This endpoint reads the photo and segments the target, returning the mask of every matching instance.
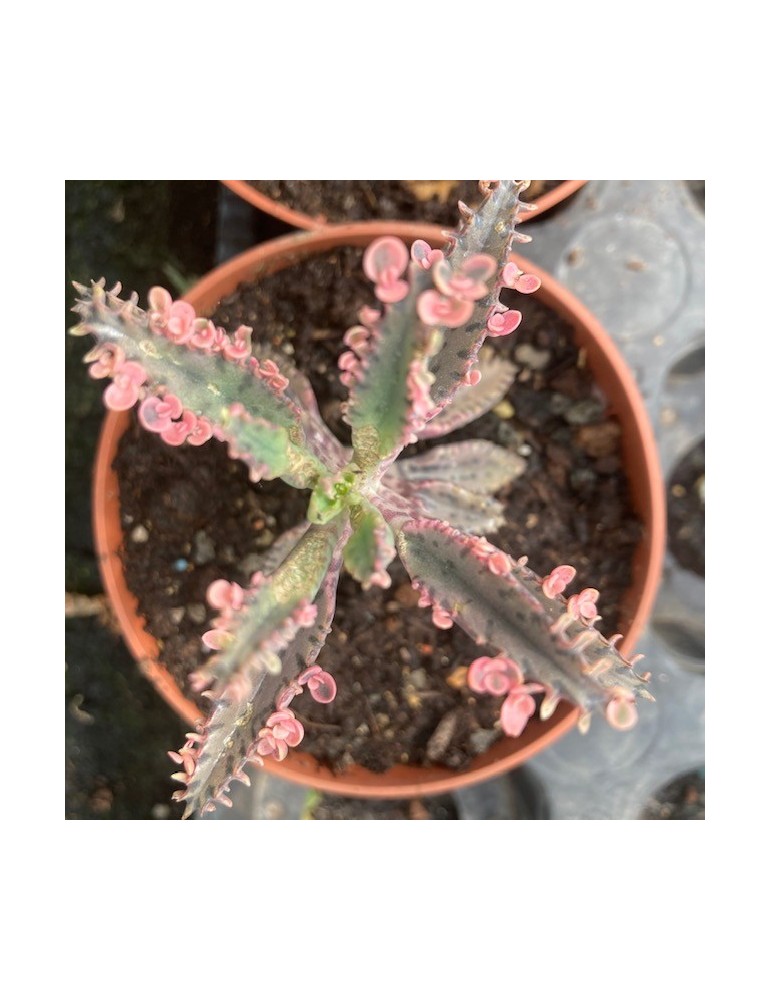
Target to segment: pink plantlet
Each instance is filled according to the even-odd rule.
[[[120,411],[131,409],[139,399],[140,388],[147,378],[145,370],[139,362],[126,361],[113,373],[113,381],[104,391],[103,400],[106,407],[111,410]]]
[[[216,327],[210,320],[202,319],[196,319],[192,335],[189,342],[190,346],[208,353],[211,352],[216,332]]]
[[[289,384],[288,379],[282,375],[276,363],[268,359],[260,362],[259,368],[260,376],[265,379],[272,388],[278,392],[282,392]]]
[[[89,368],[88,373],[92,378],[97,379],[112,376],[126,362],[125,354],[122,348],[118,345],[107,343],[96,345],[84,358],[85,363],[94,362]]]
[[[511,262],[505,265],[501,273],[501,280],[504,286],[515,289],[521,293],[528,294],[536,291],[541,286],[541,280],[537,276],[524,273],[515,263]]]
[[[432,621],[436,628],[446,630],[452,628],[454,624],[454,621],[451,615],[439,605],[434,605],[432,613]]]
[[[441,294],[435,290],[427,290],[419,295],[417,301],[417,310],[420,320],[428,326],[444,326],[451,329],[463,326],[471,317],[473,313],[473,301],[454,298],[450,298]]]
[[[432,268],[432,274],[436,287],[441,293],[450,298],[456,298],[469,302],[477,301],[488,294],[487,280],[495,273],[496,265],[494,258],[484,254],[475,254],[463,262],[459,270],[454,271],[448,261],[442,259],[435,262]]]
[[[138,416],[140,424],[146,429],[160,434],[172,425],[172,421],[181,416],[183,407],[179,399],[170,393],[162,398],[155,396],[147,396],[139,407]]]
[[[224,352],[224,348],[229,344],[229,338],[223,327],[214,327],[209,348],[210,353],[220,353]]]
[[[633,728],[637,721],[638,715],[634,697],[627,691],[618,689],[606,704],[605,715],[608,722],[613,728],[624,731]]]
[[[223,351],[224,356],[232,361],[238,361],[251,356],[251,338],[252,330],[250,327],[241,325],[234,333],[232,339],[224,346]]]
[[[203,634],[202,639],[203,644],[208,648],[214,650],[221,650],[233,642],[233,637],[227,630],[217,628],[209,630]]]
[[[420,590],[418,601],[418,607],[425,608],[430,606],[433,604],[433,600],[427,590],[414,583],[412,588]]]
[[[162,440],[170,445],[179,446],[183,444],[191,433],[195,430],[198,418],[191,410],[183,410],[181,417],[178,421],[172,422],[170,425],[160,432]]]
[[[302,685],[297,681],[291,681],[282,688],[276,698],[275,704],[277,710],[286,709],[294,698],[302,693]]]
[[[458,211],[462,221],[467,223],[473,218],[474,214],[473,210],[463,201],[459,200],[457,204]]]
[[[310,693],[314,700],[322,704],[327,704],[333,701],[337,692],[336,683],[331,675],[316,664],[304,671],[298,678],[298,684],[307,684]]]
[[[288,753],[288,749],[298,746],[304,736],[304,730],[302,725],[296,718],[291,709],[287,708],[275,712],[269,716],[264,727],[259,731],[256,749],[257,753],[262,756],[272,756],[278,761],[284,760]]]
[[[343,371],[348,371],[355,372],[359,365],[359,361],[356,355],[351,351],[346,351],[338,358],[338,367]]]
[[[217,579],[210,584],[206,592],[207,603],[213,608],[220,611],[232,612],[240,610],[244,604],[245,593],[241,586],[236,583],[221,579]]]
[[[501,551],[496,551],[488,557],[487,562],[488,568],[493,575],[502,576],[511,572],[512,566],[512,560],[507,554]]]
[[[407,388],[413,416],[419,422],[424,423],[433,409],[434,405],[430,395],[431,377],[425,368],[424,363],[421,359],[415,359],[411,363],[407,377]]]
[[[471,368],[464,376],[462,382],[465,385],[472,387],[479,384],[482,378],[482,372],[477,368]]]
[[[575,568],[569,565],[562,565],[555,568],[542,582],[542,588],[544,595],[548,598],[553,598],[562,593],[575,577],[576,573]]]
[[[357,315],[360,322],[366,328],[370,329],[375,326],[380,319],[382,314],[379,310],[369,306],[363,306],[359,311]]]
[[[599,592],[593,588],[587,588],[570,598],[568,602],[568,611],[575,615],[587,620],[594,620],[597,616],[597,611],[596,602],[599,597]]]
[[[369,580],[369,586],[377,586],[383,589],[387,589],[391,586],[392,581],[390,576],[385,569],[379,569],[372,573]]]
[[[409,289],[408,283],[401,278],[409,261],[408,249],[401,241],[393,237],[383,237],[371,243],[363,255],[363,270],[367,277],[375,283],[375,293],[378,299],[385,303],[396,303],[405,298]]]
[[[425,270],[430,270],[435,263],[444,259],[444,255],[441,249],[432,249],[428,243],[422,240],[417,240],[412,243],[410,254],[412,261]]]
[[[213,436],[213,427],[209,420],[205,417],[197,417],[195,426],[188,436],[187,443],[196,446],[202,445]]]
[[[170,312],[173,300],[169,292],[165,288],[158,286],[151,288],[148,294],[149,312],[148,316],[150,327],[157,333],[163,332],[168,317]]]
[[[308,602],[303,602],[298,609],[294,612],[293,617],[296,624],[301,628],[309,628],[314,624],[316,619],[318,610],[316,605]]]
[[[513,660],[503,655],[496,657],[479,657],[470,664],[467,677],[468,686],[477,693],[497,696],[505,694],[523,682],[523,676],[520,666]]]
[[[365,349],[369,339],[370,334],[366,327],[358,325],[350,328],[345,334],[343,338],[344,344],[360,357]]]
[[[487,322],[487,334],[492,337],[498,337],[507,336],[517,329],[521,322],[522,318],[522,313],[517,310],[501,310],[497,308],[489,316]]]
[[[174,344],[185,344],[191,339],[195,331],[194,324],[196,317],[195,310],[189,303],[179,300],[173,302],[166,319],[166,335]]]
[[[501,722],[504,733],[510,737],[517,738],[522,734],[529,720],[536,711],[536,703],[529,690],[542,690],[541,685],[525,685],[511,689],[501,708]]]

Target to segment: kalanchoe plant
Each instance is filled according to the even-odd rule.
[[[480,656],[469,665],[468,684],[476,692],[505,697],[500,717],[504,733],[517,737],[537,708],[534,695],[543,695],[539,714],[546,719],[563,697],[579,707],[582,729],[598,707],[614,727],[626,730],[636,722],[635,695],[649,697],[645,681],[615,647],[620,635],[605,639],[596,628],[598,591],[588,588],[566,600],[562,595],[576,571],[561,565],[543,578],[483,537],[503,524],[502,506],[491,496],[519,473],[519,457],[482,439],[442,445],[410,459],[398,457],[409,443],[441,436],[474,420],[501,401],[513,379],[514,367],[503,359],[480,360],[484,338],[511,335],[522,316],[499,302],[502,287],[534,292],[540,283],[509,260],[512,243],[527,239],[515,231],[527,182],[481,182],[484,201],[474,214],[460,203],[461,225],[442,252],[419,240],[409,250],[397,238],[380,238],[367,248],[362,263],[383,309],[364,308],[345,336],[339,367],[349,394],[344,416],[352,431],[352,448],[344,447],[323,423],[309,381],[286,360],[252,355],[251,330],[243,326],[229,334],[159,287],[151,289],[147,312],[97,282],[78,289],[80,322],[71,332],[94,335],[96,344],[86,357],[91,376],[112,378],[103,398],[110,409],[125,410],[139,403],[139,422],[171,445],[200,445],[212,436],[228,443],[230,454],[245,461],[252,481],[279,477],[295,487],[312,491],[306,521],[276,540],[247,589],[221,579],[210,585],[206,598],[218,614],[202,642],[212,653],[189,680],[194,690],[212,700],[209,717],[172,756],[184,787],[173,796],[186,802],[185,816],[230,803],[227,794],[233,778],[249,783],[244,767],[270,756],[280,761],[303,740],[303,727],[290,706],[305,685],[316,700],[329,703],[336,695],[335,680],[314,662],[332,625],[337,583],[343,567],[366,588],[390,586],[388,567],[398,553],[437,629],[460,626],[479,644],[499,650],[496,656]]]

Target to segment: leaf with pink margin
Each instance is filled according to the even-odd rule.
[[[522,184],[514,181],[502,181],[489,189],[481,205],[463,225],[461,231],[444,254],[452,270],[459,271],[466,260],[480,254],[493,258],[498,268],[503,268],[509,259],[511,245],[516,236],[512,220],[521,205],[519,194]],[[452,400],[463,383],[464,377],[474,364],[479,350],[486,336],[486,324],[493,307],[498,304],[498,294],[495,281],[489,281],[489,293],[474,302],[472,315],[462,327],[443,330],[444,340],[442,347],[431,360],[430,371],[435,377],[432,394],[439,410]]]
[[[472,439],[465,441],[438,445],[418,456],[406,459],[398,459],[384,477],[384,483],[399,490],[401,480],[419,484],[438,480],[451,483],[477,493],[488,496],[514,481],[524,470],[527,465],[521,456],[489,441]]]
[[[187,778],[186,787],[176,797],[186,802],[185,816],[205,810],[208,804],[218,801],[221,793],[226,792],[233,778],[243,774],[243,769],[248,762],[256,762],[259,733],[275,710],[275,704],[282,691],[309,666],[314,664],[330,630],[335,608],[337,587],[342,563],[342,548],[347,537],[347,529],[338,539],[331,559],[318,589],[312,598],[317,608],[316,621],[309,627],[300,629],[280,654],[280,671],[274,674],[264,669],[253,674],[251,687],[240,700],[216,700],[209,718],[202,728],[200,746],[192,750],[191,773]],[[289,696],[284,707],[292,700]]]
[[[422,440],[442,436],[468,424],[488,412],[504,399],[512,383],[517,370],[512,363],[498,355],[493,354],[486,358],[480,358],[477,363],[482,376],[476,385],[464,385],[459,388],[452,402],[429,420],[418,434],[418,438]]]
[[[116,290],[106,291],[103,282],[95,282],[90,289],[77,285],[81,297],[75,307],[82,319],[76,331],[93,334],[98,345],[111,345],[121,351],[127,360],[115,374],[113,383],[105,390],[105,404],[112,409],[129,409],[144,395],[170,394],[177,397],[185,409],[206,421],[188,429],[185,437],[197,443],[207,438],[209,430],[219,429],[219,436],[228,439],[222,427],[222,415],[238,404],[250,415],[291,435],[293,455],[288,467],[294,471],[296,485],[303,456],[308,480],[302,484],[310,487],[317,475],[331,471],[306,440],[306,423],[301,406],[278,386],[289,384],[283,375],[270,376],[263,373],[254,358],[229,362],[220,352],[215,354],[193,348],[192,343],[176,344],[164,333],[155,332],[152,317],[165,312],[165,324],[177,306],[162,289],[152,289],[150,315],[137,307],[134,298],[126,301],[119,298]],[[190,317],[190,305],[177,309],[180,330]],[[180,428],[166,431],[176,443],[183,436]],[[251,455],[251,468],[260,466],[260,457]],[[194,334],[200,321],[194,320]]]
[[[499,529],[505,522],[505,509],[499,501],[483,493],[476,493],[450,482],[437,479],[411,482],[403,480],[398,484],[393,480],[389,480],[398,493],[416,503],[422,516],[445,521],[462,530],[475,534],[491,533]],[[376,493],[375,503],[380,497]]]
[[[605,703],[610,692],[626,692],[632,700],[646,685],[609,640],[568,612],[567,603],[560,595],[550,599],[543,593],[541,577],[484,539],[463,533],[440,521],[419,519],[412,521],[393,519],[399,555],[412,579],[425,590],[429,598],[451,611],[455,620],[478,644],[488,646],[518,663],[526,677],[541,684],[550,691],[588,711]]]
[[[416,399],[415,388],[422,385],[421,374],[425,373],[428,353],[437,346],[425,328],[416,320],[416,302],[418,295],[431,286],[431,275],[414,264],[410,264],[410,291],[403,300],[389,307],[372,328],[364,348],[360,374],[351,385],[345,420],[351,426],[355,459],[361,468],[368,471],[394,458],[423,423],[415,410]]]
[[[362,584],[363,589],[367,590],[374,585],[385,587],[390,586],[390,578],[385,571],[396,556],[393,534],[381,513],[373,506],[364,504],[353,510],[352,523],[353,530],[344,550],[344,566],[351,575]]]

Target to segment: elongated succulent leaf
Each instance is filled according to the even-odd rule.
[[[344,549],[344,564],[347,571],[360,582],[365,590],[374,584],[383,587],[388,587],[391,581],[386,571],[388,566],[396,556],[393,534],[381,513],[374,507],[368,504],[362,504],[352,512],[353,532]]]
[[[461,385],[450,403],[427,422],[417,435],[419,439],[428,439],[438,437],[464,426],[482,416],[498,404],[505,396],[513,380],[516,370],[515,366],[507,360],[496,355],[477,361],[477,367],[481,374],[480,381],[474,385]]]
[[[483,539],[467,535],[440,521],[418,520],[401,523],[396,531],[398,552],[413,580],[419,585],[427,601],[439,607],[480,644],[491,646],[519,664],[525,676],[544,685],[550,697],[567,698],[587,713],[600,706],[607,706],[621,695],[633,698],[636,692],[646,695],[644,678],[638,676],[617,649],[563,599],[560,593],[550,598],[545,592],[543,579]]]
[[[388,306],[383,316],[374,322],[364,356],[358,369],[357,379],[352,386],[345,419],[351,426],[355,459],[363,469],[370,470],[397,454],[411,437],[415,403],[410,387],[427,378],[427,354],[431,349],[425,329],[416,316],[416,302],[419,294],[432,286],[429,274],[413,264],[409,266],[409,291],[403,299]]]
[[[257,581],[241,607],[220,629],[220,651],[209,659],[194,677],[199,690],[210,688],[214,698],[228,697],[229,691],[238,694],[246,681],[251,684],[251,676],[265,670],[265,658],[256,654],[279,653],[293,637],[302,618],[297,612],[309,605],[318,590],[331,562],[340,537],[349,530],[347,515],[342,515],[324,525],[311,525],[280,565],[269,576]]]
[[[512,481],[524,472],[525,462],[521,456],[486,440],[471,440],[443,445],[439,445],[416,457],[398,460],[388,469],[383,481],[393,488],[400,489],[399,479],[411,483],[422,483],[426,481],[441,481],[451,483],[480,494],[492,494]]]
[[[451,247],[445,254],[452,269],[460,268],[464,260],[479,254],[489,255],[497,262],[499,273],[507,262],[513,241],[519,237],[514,228],[520,209],[525,207],[518,197],[524,186],[522,182],[504,180],[490,187],[486,196],[477,210],[467,212],[457,235],[451,237]],[[473,313],[467,323],[457,328],[442,328],[443,344],[431,360],[429,367],[434,379],[431,391],[432,397],[439,408],[443,408],[453,399],[476,360],[479,349],[485,338],[488,316],[498,300],[498,285],[494,280],[487,295],[475,301]]]
[[[398,489],[400,494],[413,500],[419,505],[420,514],[427,518],[445,521],[464,531],[475,534],[493,533],[505,523],[504,507],[499,501],[489,496],[471,491],[448,481],[434,480],[433,481],[403,482]]]
[[[257,469],[277,466],[273,448],[268,463],[257,453],[243,454],[225,426],[233,415],[245,413],[268,433],[273,427],[289,454],[287,465],[292,485],[309,486],[328,470],[307,444],[301,408],[285,391],[288,381],[273,364],[266,369],[245,347],[219,330],[218,335],[229,351],[235,352],[231,359],[222,348],[216,351],[195,348],[193,338],[176,343],[148,313],[138,308],[134,297],[126,301],[118,297],[119,286],[106,292],[101,281],[89,288],[76,284],[80,298],[75,308],[82,320],[71,332],[77,335],[92,334],[98,344],[113,360],[113,369],[101,372],[113,378],[113,383],[105,393],[106,405],[118,409],[127,409],[141,398],[150,399],[153,393],[178,401],[190,415],[204,420],[215,435],[232,443],[235,452],[246,459],[254,478]],[[259,435],[254,444],[263,445],[266,439]],[[196,321],[207,332],[206,321]],[[96,349],[88,357],[92,358],[99,353]],[[157,422],[159,433],[163,425]]]
[[[342,534],[338,540],[333,554],[314,599],[318,611],[312,626],[300,628],[278,657],[281,667],[277,672],[260,671],[254,675],[249,688],[240,699],[220,699],[214,703],[211,714],[199,733],[191,734],[187,744],[174,757],[179,757],[184,769],[178,777],[185,782],[185,788],[175,794],[176,799],[186,801],[185,817],[214,810],[217,803],[229,804],[228,793],[230,784],[234,779],[250,784],[244,769],[248,763],[262,765],[262,759],[257,750],[260,731],[275,707],[278,696],[308,667],[313,665],[330,631],[335,609],[337,587],[342,561],[342,550],[347,534]]]
[[[314,391],[309,380],[293,363],[287,356],[271,347],[272,346],[255,345],[255,352],[258,357],[268,359],[274,362],[288,382],[283,394],[297,407],[303,427],[306,445],[329,470],[337,470],[343,467],[350,457],[350,449],[346,449],[337,439],[322,419]]]

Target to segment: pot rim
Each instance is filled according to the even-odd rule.
[[[292,208],[280,201],[273,199],[254,188],[247,180],[221,180],[222,184],[229,188],[232,192],[258,209],[299,229],[314,231],[325,227],[345,223],[329,223],[325,215],[312,216]],[[564,180],[553,189],[534,201],[535,210],[521,213],[521,221],[527,222],[544,213],[569,197],[586,184],[587,180]],[[394,224],[388,220],[376,220],[389,226]]]
[[[633,581],[623,606],[630,624],[619,648],[629,656],[652,610],[663,564],[666,535],[664,487],[655,439],[643,399],[632,375],[611,337],[584,305],[550,275],[526,259],[511,254],[521,267],[542,279],[535,296],[576,324],[576,340],[587,349],[587,360],[608,401],[609,412],[616,415],[621,423],[625,465],[636,510],[646,529],[633,559]],[[355,764],[339,776],[301,750],[293,750],[282,763],[266,758],[266,770],[288,781],[343,796],[373,798],[399,798],[440,794],[493,778],[520,765],[568,732],[578,720],[578,709],[562,701],[547,723],[533,717],[520,738],[503,737],[463,771],[398,764],[379,775]],[[94,538],[100,572],[125,639],[143,674],[189,726],[203,719],[202,711],[182,692],[159,658],[158,646],[136,610],[136,601],[126,585],[120,554],[122,539],[118,498],[118,480],[111,464],[120,438],[130,424],[131,413],[108,411],[103,421],[94,468],[93,495]],[[446,242],[440,227],[417,223],[377,222],[339,224],[311,232],[294,233],[256,246],[212,270],[183,296],[203,315],[212,310],[220,298],[234,290],[238,283],[286,266],[337,245],[366,245],[375,237],[388,233],[409,242],[420,237],[439,247]]]

